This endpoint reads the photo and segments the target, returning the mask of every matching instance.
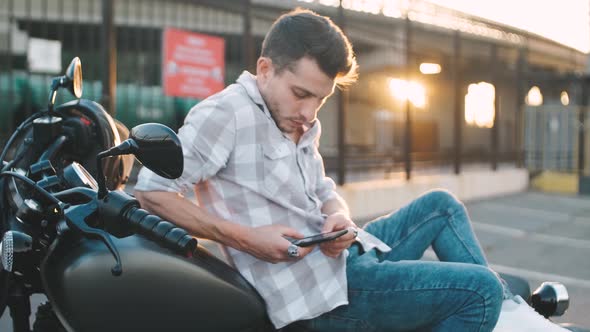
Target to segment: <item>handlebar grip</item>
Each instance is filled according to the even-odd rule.
[[[136,232],[145,236],[172,250],[186,254],[191,254],[195,249],[197,245],[197,240],[188,234],[184,229],[176,227],[175,225],[156,216],[151,214],[145,210],[132,205],[123,215],[124,219],[128,221]]]

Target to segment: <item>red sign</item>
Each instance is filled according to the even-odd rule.
[[[223,38],[215,37],[171,28],[167,28],[164,33],[163,46],[162,82],[165,95],[182,97],[205,98],[223,89],[225,70],[224,66],[225,42]]]

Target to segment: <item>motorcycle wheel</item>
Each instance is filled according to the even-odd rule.
[[[32,332],[66,332],[66,330],[61,323],[53,310],[50,302],[45,302],[39,306],[36,313],[34,322]]]
[[[0,268],[0,318],[4,312],[7,305],[8,294],[9,288],[9,273],[2,268]],[[0,215],[0,239],[4,238],[4,234],[7,229],[5,222],[4,215]],[[2,193],[0,193],[0,206],[2,205],[3,197]]]
[[[0,317],[2,316],[4,312],[7,305],[8,284],[8,273],[1,269],[0,274]]]

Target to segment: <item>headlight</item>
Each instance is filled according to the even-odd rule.
[[[32,238],[28,235],[24,233],[12,231],[7,231],[4,235],[0,244],[0,254],[1,258],[0,261],[3,269],[9,272],[13,272],[15,253],[22,253],[27,252],[32,250]]]
[[[4,234],[0,247],[0,252],[2,268],[10,273],[12,271],[13,257],[14,250],[13,249],[13,236],[11,231],[9,231]]]

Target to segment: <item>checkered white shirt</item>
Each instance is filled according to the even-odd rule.
[[[144,168],[140,172],[136,189],[142,191],[157,191],[186,192],[194,188],[199,206],[227,220],[252,227],[274,224],[288,225],[305,235],[321,232],[324,220],[321,210],[323,203],[337,196],[334,182],[325,175],[323,162],[318,150],[321,126],[318,120],[306,131],[297,144],[285,136],[275,124],[257,88],[254,76],[244,71],[235,84],[197,104],[189,113],[179,133],[184,153],[184,173],[176,180],[165,179]],[[248,254],[229,247],[224,247],[229,259],[239,271],[257,290],[266,302],[268,314],[277,329],[294,321],[313,318],[347,303],[346,253],[335,259],[325,256],[317,247],[303,259],[275,264],[260,260]],[[362,230],[359,236],[365,251],[376,247],[387,251],[387,246]]]

